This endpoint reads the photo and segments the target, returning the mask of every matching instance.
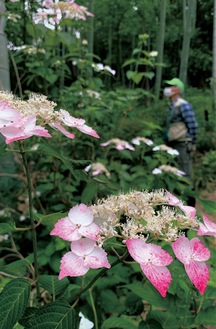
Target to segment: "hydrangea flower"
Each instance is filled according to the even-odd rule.
[[[199,236],[208,235],[216,237],[216,223],[213,222],[208,219],[207,216],[203,215],[203,218],[204,224],[202,223],[199,224],[199,229],[197,233]]]
[[[207,282],[209,281],[209,269],[205,263],[210,257],[210,253],[209,249],[204,247],[197,237],[190,240],[184,236],[180,236],[176,241],[172,243],[172,247],[175,254],[178,260],[183,263],[186,272],[191,281],[201,294],[204,294],[207,286]]]
[[[163,297],[166,297],[167,290],[171,281],[171,276],[170,271],[165,267],[172,262],[172,257],[164,250],[159,246],[152,244],[147,243],[141,239],[133,238],[126,241],[127,248],[132,258],[138,263],[139,263],[142,270],[145,275]]]
[[[142,141],[144,144],[151,146],[152,144],[153,146],[153,141],[144,137],[140,137],[138,136],[134,138],[131,140],[132,145],[133,144],[136,145],[140,145]]]
[[[34,135],[45,137],[49,137],[50,138],[51,136],[46,129],[40,126],[36,126],[36,116],[32,115],[32,116],[25,117],[20,120],[16,123],[9,124],[5,126],[0,128],[0,132],[6,139],[6,144],[8,144],[15,141],[26,139]]]
[[[174,206],[178,206],[185,214],[189,216],[190,219],[194,219],[196,215],[196,208],[189,206],[185,206],[181,200],[180,200],[168,191],[166,191],[166,195],[168,196],[169,200],[169,205]]]
[[[46,137],[51,137],[48,131],[43,126],[48,125],[56,130],[58,130],[69,138],[73,139],[75,135],[64,128],[65,125],[71,128],[76,128],[82,132],[97,138],[100,138],[95,130],[86,124],[84,119],[80,118],[80,119],[71,116],[69,112],[65,110],[55,111],[54,108],[57,104],[51,101],[47,100],[47,97],[43,95],[32,94],[27,101],[23,101],[15,97],[10,93],[0,91],[0,131],[6,138],[6,143],[22,139],[28,138],[34,135]],[[36,125],[37,119],[40,123],[40,125]]]
[[[87,238],[82,238],[81,240],[75,241],[71,243],[71,251],[68,252],[62,257],[60,267],[59,280],[67,276],[75,277],[77,276],[81,276],[86,274],[90,268],[97,269],[102,267],[111,268],[107,258],[107,253],[101,248],[95,245],[95,241],[91,240]]]
[[[59,237],[67,241],[74,241],[78,240],[83,236],[93,240],[98,240],[98,235],[100,230],[97,224],[93,223],[93,213],[92,209],[84,204],[79,204],[70,209],[67,217],[61,219],[55,224],[54,228],[50,233],[50,235],[54,235]]]
[[[110,173],[107,169],[102,163],[98,162],[97,163],[93,163],[87,166],[84,170],[87,172],[92,171],[92,176],[96,176],[100,174],[104,174],[103,173],[107,176],[106,177],[110,178]]]
[[[132,145],[127,142],[127,141],[116,138],[113,138],[113,139],[106,141],[108,142],[102,143],[99,145],[104,147],[107,146],[111,144],[114,144],[116,147],[115,148],[120,151],[126,149],[128,149],[132,151],[135,151],[135,149]]]
[[[158,168],[154,168],[152,172],[152,174],[162,174],[164,170],[164,172],[170,172],[178,176],[182,176],[186,175],[186,173],[182,171],[175,167],[168,165],[162,165]]]
[[[179,152],[177,150],[170,147],[164,144],[163,144],[156,146],[151,150],[156,151],[162,150],[160,151],[165,151],[169,154],[174,155],[179,155]]]

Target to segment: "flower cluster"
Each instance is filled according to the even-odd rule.
[[[67,276],[81,276],[87,273],[90,268],[97,269],[103,267],[110,268],[110,264],[108,262],[106,252],[102,248],[97,245],[98,236],[100,232],[99,226],[93,222],[93,212],[91,208],[83,204],[81,204],[74,207],[69,211],[68,216],[59,220],[50,234],[71,242],[71,251],[67,252],[62,258],[60,268],[59,280]]]
[[[204,224],[200,223],[196,217],[196,208],[185,206],[182,201],[167,191],[159,190],[160,191],[148,192],[133,191],[127,194],[112,195],[106,199],[99,200],[98,203],[90,207],[83,204],[77,205],[70,210],[68,216],[59,220],[51,232],[51,234],[72,242],[71,247],[71,251],[65,254],[61,261],[59,279],[68,276],[79,276],[83,275],[91,268],[98,268],[103,267],[110,268],[107,258],[107,254],[102,248],[104,241],[110,238],[115,237],[122,240],[122,244],[127,250],[132,259],[136,261],[140,266],[143,273],[164,298],[165,297],[172,279],[171,273],[167,267],[173,260],[172,256],[157,243],[152,243],[153,240],[170,242],[175,256],[184,265],[186,273],[191,281],[201,294],[205,292],[209,278],[209,273],[208,266],[204,263],[210,258],[210,251],[196,237],[190,240],[187,238],[181,230],[186,229],[192,229],[198,231],[198,235],[211,235],[216,236],[216,224],[212,223],[206,216],[203,216]]]
[[[93,163],[87,166],[84,170],[87,172],[89,172],[91,169],[92,175],[92,176],[96,176],[102,174],[106,174],[104,175],[108,178],[110,178],[110,173],[107,169],[102,163],[98,162],[94,163]]]
[[[45,1],[41,2],[43,7],[38,9],[36,13],[33,16],[33,20],[35,24],[43,23],[47,28],[54,30],[56,25],[60,23],[63,18],[69,19],[80,20],[86,20],[86,16],[94,16],[92,13],[88,12],[86,7],[84,6],[80,6],[74,2],[72,1],[45,0]]]
[[[70,115],[68,111],[61,109],[58,111],[53,110],[57,104],[48,100],[45,95],[40,95],[32,94],[26,102],[14,97],[11,93],[0,92],[0,132],[6,139],[6,143],[8,144],[14,141],[25,139],[34,135],[48,138],[52,137],[48,131],[43,126],[48,125],[53,128],[62,132],[66,136],[73,139],[75,136],[63,127],[66,126],[77,129],[86,134],[99,138],[98,134],[92,128],[85,124],[85,120],[76,118]],[[41,125],[35,125],[38,120]]]

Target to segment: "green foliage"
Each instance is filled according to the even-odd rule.
[[[23,315],[28,305],[29,298],[30,292],[30,285],[27,280],[20,278],[18,279],[14,279],[9,282],[4,288],[0,295],[0,329],[7,329],[12,328],[17,323]]]

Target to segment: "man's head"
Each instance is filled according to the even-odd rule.
[[[170,80],[165,80],[166,85],[171,86],[164,89],[164,95],[168,97],[173,97],[171,96],[183,94],[184,90],[184,84],[181,80],[177,78],[174,78]]]

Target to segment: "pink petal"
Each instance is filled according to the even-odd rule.
[[[45,129],[45,128],[38,126],[37,125],[33,131],[32,130],[33,134],[34,135],[35,135],[43,137],[49,138],[53,137],[49,134],[48,130]]]
[[[71,114],[67,111],[62,109],[60,109],[60,113],[62,114],[61,121],[66,125],[70,127],[76,127],[81,126],[85,124],[85,120],[81,118],[76,118],[70,115]]]
[[[95,241],[91,240],[87,238],[81,238],[80,240],[72,242],[71,245],[71,251],[78,256],[83,256],[91,253],[93,250],[95,246]]]
[[[57,129],[58,130],[62,133],[67,137],[71,139],[74,139],[75,137],[75,135],[69,132],[61,125],[57,123],[50,123],[52,124],[48,124],[54,129]]]
[[[172,243],[172,247],[175,254],[178,259],[185,265],[190,264],[192,260],[199,261],[205,261],[209,259],[210,257],[210,251],[202,245],[198,238],[192,238],[194,239],[190,240],[187,238],[182,236]]]
[[[54,235],[59,237],[67,241],[71,241],[70,242],[78,240],[82,237],[82,234],[80,234],[76,225],[70,221],[68,217],[67,217],[60,219],[55,225],[53,230],[50,233],[50,235]]]
[[[143,272],[148,279],[152,284],[159,292],[162,296],[162,297],[166,297],[166,294],[170,283],[172,279],[170,272],[165,266],[157,266],[149,264],[142,265],[143,264],[140,265]]]
[[[125,149],[125,146],[124,146],[120,144],[119,143],[116,147],[116,149],[120,151]]]
[[[102,171],[98,169],[99,170],[95,170],[92,172],[92,176],[96,176],[102,173]]]
[[[85,261],[85,265],[87,262],[92,269],[97,269],[103,267],[110,268],[111,266],[108,261],[107,258],[107,254],[103,249],[99,247],[95,247],[91,253],[87,255],[86,256]]]
[[[178,260],[184,264],[189,264],[191,260],[192,251],[189,239],[183,236],[180,236],[176,241],[171,244],[176,257],[178,258]]]
[[[196,213],[196,208],[190,206],[186,206],[179,204],[179,208],[187,215],[188,215],[190,219],[195,219]]]
[[[84,124],[85,125],[75,127],[82,132],[89,135],[94,136],[92,137],[100,138],[100,137],[95,130],[94,130],[90,127]]]
[[[112,142],[108,141],[104,143],[99,144],[101,145],[100,146],[104,147],[110,145],[110,143]]]
[[[79,204],[70,209],[68,216],[69,219],[72,223],[84,226],[87,226],[93,222],[93,212],[91,207],[87,206],[84,204]]]
[[[130,239],[126,240],[126,244],[129,252],[133,259],[139,263],[142,264],[146,264],[150,263],[153,265],[161,266],[165,266],[169,265],[172,261],[172,257],[164,250],[159,246],[152,244],[146,244],[144,240],[136,238],[132,238],[134,239]]]
[[[78,276],[82,276],[86,274],[90,267],[89,266],[84,264],[84,260],[83,258],[76,255],[71,252],[68,252],[62,257],[60,267],[59,280],[67,276],[75,277]]]
[[[190,240],[191,247],[193,254],[193,259],[197,261],[204,262],[202,261],[207,261],[210,257],[210,250],[203,245],[198,238],[192,238],[194,239]]]
[[[97,224],[93,223],[89,224],[91,225],[86,226],[82,226],[78,229],[80,233],[81,234],[86,237],[93,240],[97,241],[98,240],[98,236],[100,232],[99,226]]]
[[[210,235],[216,237],[216,223],[210,221],[207,217],[208,216],[203,215],[204,224],[200,223],[199,225],[199,229],[197,234],[200,236],[205,235]]]
[[[191,261],[190,264],[185,265],[185,269],[187,274],[191,281],[194,285],[199,291],[202,295],[205,291],[207,286],[207,282],[210,280],[209,275],[209,271],[207,265],[203,262],[201,262]]]
[[[7,101],[0,101],[0,126],[2,126],[6,124],[14,123],[22,119],[21,115],[20,115],[19,111],[10,106]]]
[[[168,191],[166,189],[166,194],[169,198],[169,205],[176,206],[178,206],[182,204],[182,201],[181,201],[176,197]]]

